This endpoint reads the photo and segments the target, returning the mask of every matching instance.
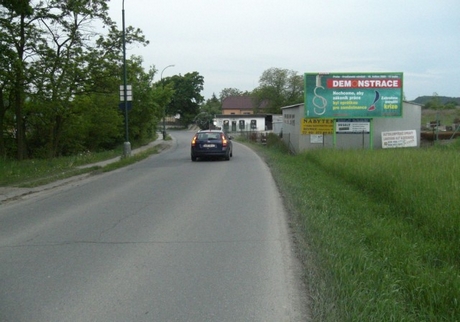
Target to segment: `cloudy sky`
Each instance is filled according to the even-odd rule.
[[[301,0],[168,0],[161,1],[143,0],[124,0],[126,24],[141,29],[150,43],[147,47],[127,47],[127,55],[141,55],[147,68],[154,65],[158,72],[155,80],[159,80],[161,71],[168,65],[175,65],[164,70],[163,77],[196,71],[204,77],[204,90],[202,94],[207,100],[214,93],[218,96],[223,88],[236,88],[243,91],[251,91],[259,85],[259,79],[263,72],[271,67],[292,70],[302,75],[307,72],[404,72],[404,93],[408,101],[424,95],[431,95],[435,92],[442,96],[460,97],[460,0],[329,0],[323,1]],[[122,0],[110,0],[110,16],[121,25]]]

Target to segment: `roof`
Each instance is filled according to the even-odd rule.
[[[293,108],[296,108],[300,106],[304,105],[304,103],[300,103],[296,104],[288,106],[281,107],[281,110]]]
[[[255,102],[252,97],[248,96],[228,96],[223,100],[222,105],[222,110],[227,109],[252,110],[256,109]],[[263,109],[264,108],[268,105],[268,101],[264,100],[258,107],[259,109]]]
[[[235,119],[248,118],[265,118],[266,116],[273,115],[271,114],[217,114],[216,113],[215,118],[225,118],[230,119],[237,118]]]

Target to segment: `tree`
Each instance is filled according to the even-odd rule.
[[[93,31],[86,27],[98,19],[105,26],[114,26],[107,13],[108,7],[105,1],[99,0],[92,1],[51,1],[45,9],[41,9],[43,14],[38,16],[40,24],[43,28],[44,39],[35,50],[37,58],[35,63],[28,71],[31,76],[31,82],[36,90],[31,94],[36,102],[47,102],[41,106],[46,109],[41,109],[40,113],[47,116],[44,123],[47,127],[46,138],[48,157],[54,157],[60,155],[63,144],[64,130],[75,115],[76,106],[74,102],[77,95],[81,95],[90,91],[90,78],[87,70],[90,60],[94,43],[91,42],[95,35]]]
[[[444,109],[456,109],[458,105],[455,101],[449,101],[444,104]]]
[[[0,73],[0,92],[3,97],[9,96],[9,105],[15,108],[14,123],[14,131],[17,142],[17,159],[22,160],[28,151],[45,148],[49,157],[59,155],[66,144],[63,140],[68,136],[69,124],[76,124],[73,119],[86,116],[79,114],[86,109],[77,107],[78,101],[91,105],[92,99],[116,104],[95,107],[111,110],[116,110],[121,72],[121,33],[108,15],[108,8],[106,0],[73,1],[50,0],[46,2],[34,2],[33,8],[26,0],[0,0],[0,25],[1,67],[4,72]],[[142,44],[147,44],[140,30],[129,26],[126,30],[126,43],[138,42]],[[110,31],[107,37],[100,35],[98,40],[90,24],[97,20]],[[0,117],[9,107],[3,101],[0,107]],[[114,99],[98,99],[97,95],[112,95]],[[27,140],[37,145],[27,148]],[[90,97],[90,102],[86,99],[78,99],[81,95]],[[1,126],[5,123],[5,118],[0,118]]]
[[[280,107],[296,104],[304,101],[303,92],[304,92],[303,85],[303,79],[301,75],[297,75],[297,72],[291,70],[275,68],[271,68],[265,71],[264,71],[259,80],[259,85],[252,93],[253,98],[257,101],[256,107],[257,106],[266,99],[268,102],[267,111],[276,114],[280,114],[281,112]]]
[[[31,15],[32,13],[32,8],[30,5],[30,0],[0,0],[0,5],[11,11],[13,11],[19,14],[24,13],[22,14]]]
[[[208,112],[210,114],[220,114],[222,109],[222,105],[218,98],[217,98],[214,93],[211,98],[212,99],[207,99],[206,102],[201,105],[200,110]]]
[[[172,83],[174,91],[171,101],[168,105],[166,115],[174,115],[179,114],[181,124],[186,125],[190,124],[199,112],[199,107],[205,98],[200,94],[203,89],[204,79],[197,71],[183,75],[185,76],[177,75],[163,79],[164,84]]]
[[[5,146],[5,139],[4,134],[6,134],[13,138],[13,133],[9,131],[8,127],[5,123],[6,117],[6,113],[12,108],[13,94],[12,88],[13,72],[13,67],[11,63],[15,56],[15,53],[4,43],[3,39],[5,39],[5,35],[0,29],[0,156],[5,157],[7,154],[7,150]],[[15,119],[12,116],[11,119]]]
[[[202,129],[207,129],[211,127],[216,114],[221,114],[222,106],[218,98],[213,93],[211,99],[206,100],[206,102],[200,106],[200,111],[194,120],[197,125]]]
[[[224,99],[231,96],[242,96],[248,94],[246,91],[246,93],[236,88],[224,88],[221,92],[219,96],[221,102],[223,102]]]
[[[437,110],[442,109],[442,103],[439,97],[438,93],[434,92],[431,98],[424,106],[425,109],[430,109]]]
[[[36,17],[32,16],[34,11],[31,7],[29,1],[23,0],[18,1],[14,0],[2,0],[0,10],[0,41],[2,45],[2,53],[1,60],[7,59],[1,65],[8,65],[8,69],[12,72],[3,75],[2,83],[6,86],[2,88],[9,87],[9,91],[8,95],[11,100],[10,103],[14,110],[16,144],[17,148],[17,159],[22,160],[25,154],[25,129],[23,117],[23,108],[25,100],[25,95],[27,83],[26,66],[26,59],[33,50],[35,44],[39,42],[40,33],[34,23]],[[2,106],[4,112],[5,106]]]
[[[130,136],[136,141],[143,142],[147,139],[151,139],[156,131],[158,123],[162,116],[162,106],[172,95],[171,87],[164,88],[159,84],[153,84],[154,77],[157,70],[152,66],[147,73],[142,69],[142,57],[132,57],[128,70],[128,82],[133,86],[133,107],[129,114]]]

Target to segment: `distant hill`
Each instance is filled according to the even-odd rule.
[[[437,97],[442,105],[444,105],[450,102],[456,102],[457,105],[460,105],[460,97],[450,97],[442,96],[438,96]],[[437,96],[434,96],[421,96],[419,97],[418,97],[414,100],[412,102],[423,105],[430,101],[431,100]]]

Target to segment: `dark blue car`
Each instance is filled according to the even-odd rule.
[[[191,160],[195,161],[199,158],[216,157],[225,158],[226,161],[231,159],[233,150],[232,137],[229,136],[224,132],[220,130],[201,130],[194,135],[191,142]]]

